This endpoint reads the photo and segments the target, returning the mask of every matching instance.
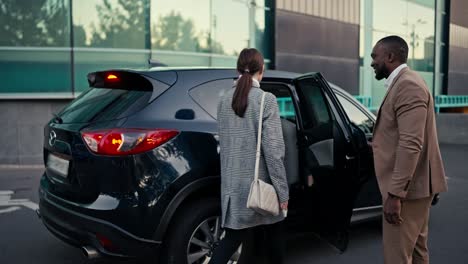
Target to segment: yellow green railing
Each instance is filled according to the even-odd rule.
[[[435,110],[438,114],[440,110],[440,108],[447,108],[464,107],[468,107],[468,95],[439,95],[435,97]]]

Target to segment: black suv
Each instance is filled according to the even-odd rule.
[[[178,69],[162,68],[145,71],[113,70],[90,73],[88,79],[91,88],[84,92],[61,111],[45,126],[44,149],[45,171],[41,179],[39,193],[40,198],[39,213],[45,226],[57,237],[82,249],[90,259],[98,256],[135,257],[159,263],[205,263],[223,235],[219,220],[220,210],[220,171],[216,116],[217,103],[224,90],[233,88],[233,82],[238,76],[234,69]],[[290,191],[289,215],[286,222],[289,232],[315,232],[341,250],[345,249],[348,241],[346,231],[350,223],[378,215],[381,210],[381,201],[374,173],[371,150],[369,144],[375,117],[347,93],[326,81],[320,73],[300,74],[277,71],[267,71],[261,84],[262,89],[272,93],[277,97],[281,113],[286,149],[286,165]],[[311,173],[315,182],[310,187],[306,176]]]

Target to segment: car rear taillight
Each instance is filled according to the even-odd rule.
[[[160,129],[108,129],[110,130],[86,131],[82,132],[82,137],[89,149],[94,153],[104,155],[118,156],[142,153],[155,148],[165,143],[177,135],[179,132],[174,130]]]

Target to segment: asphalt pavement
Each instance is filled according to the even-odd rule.
[[[91,263],[82,254],[80,250],[64,243],[48,232],[36,215],[34,210],[37,206],[38,200],[37,190],[42,170],[41,166],[19,168],[0,166],[0,263],[39,263],[64,264]],[[449,192],[442,194],[439,204],[432,208],[430,222],[429,245],[431,257],[431,263],[468,263],[468,145],[451,145],[443,144],[441,148],[449,184]],[[287,259],[288,264],[311,263],[315,264],[356,263],[383,263],[381,252],[381,224],[378,220],[352,226],[350,230],[350,241],[348,249],[345,253],[340,254],[332,247],[310,234],[296,236],[288,240]],[[130,261],[104,260],[92,261],[92,263],[135,263]]]

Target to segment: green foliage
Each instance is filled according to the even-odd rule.
[[[86,33],[82,25],[75,25],[73,26],[74,36],[74,46],[81,47],[87,46],[86,45]]]
[[[68,0],[24,0],[20,1],[12,0],[0,0],[0,46],[69,46],[69,32]]]
[[[97,47],[132,48],[139,49],[150,48],[145,46],[149,25],[149,18],[146,12],[149,10],[149,0],[130,1],[120,0],[115,3],[108,0],[103,0],[102,4],[97,5],[96,8],[100,15],[98,24],[92,24],[92,34],[90,46]],[[158,18],[157,22],[153,24],[151,34],[151,48],[163,50],[178,51],[224,53],[222,46],[219,42],[213,41],[209,33],[197,32],[196,26],[192,20],[186,19],[179,13],[173,11],[168,14]],[[77,39],[75,31],[75,43],[79,43]]]
[[[99,22],[97,24],[92,24],[92,29],[91,46],[96,47],[130,48],[141,49],[145,49],[145,43],[146,25],[145,12],[149,7],[148,0],[132,1],[121,0],[117,1],[117,4],[111,4],[109,0],[103,0],[102,4],[96,5],[96,9],[99,15]]]
[[[85,28],[81,25],[73,25],[74,46],[81,47],[87,46],[96,47],[141,49],[153,48],[163,50],[213,53],[225,54],[222,44],[214,40],[209,32],[199,31],[192,20],[184,18],[181,14],[174,11],[160,17],[152,26],[152,36],[150,41],[149,36],[150,21],[149,17],[150,0],[101,0],[95,7],[99,16],[97,22],[92,24],[90,28]],[[0,0],[0,46],[70,46],[69,10],[68,0]],[[90,38],[87,44],[86,35],[86,30],[90,30]]]
[[[157,49],[168,50],[173,50],[196,51],[199,47],[198,38],[197,38],[193,23],[191,20],[186,20],[178,13],[172,12],[165,16],[159,18],[158,23],[153,27],[152,46]]]
[[[183,18],[181,14],[174,11],[172,11],[168,14],[158,18],[158,21],[153,25],[152,38],[152,47],[156,49],[165,50],[178,51],[201,52],[224,54],[223,48],[221,44],[213,40],[209,32],[205,32],[197,33],[195,26],[192,20]]]

